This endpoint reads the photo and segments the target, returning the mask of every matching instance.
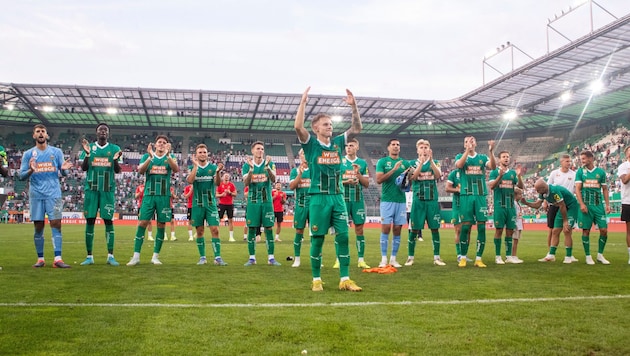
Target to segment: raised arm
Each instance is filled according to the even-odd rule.
[[[346,139],[349,140],[358,136],[362,129],[362,124],[360,116],[355,98],[352,92],[348,89],[346,89],[347,96],[343,99],[347,104],[351,106],[352,112],[352,120],[350,128],[346,132]]]
[[[298,138],[300,142],[306,142],[308,138],[309,134],[304,125],[305,120],[305,116],[306,104],[308,101],[308,94],[310,90],[310,86],[306,88],[306,89],[302,95],[298,109],[295,119],[294,128],[297,134]]]
[[[490,140],[489,143],[489,160],[487,166],[492,170],[496,169],[496,159],[494,155],[495,140]]]

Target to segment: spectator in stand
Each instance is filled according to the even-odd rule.
[[[229,242],[235,242],[233,227],[234,205],[233,201],[238,193],[234,184],[230,181],[231,177],[229,173],[224,173],[221,182],[217,187],[216,197],[219,197],[218,211],[219,221],[223,219],[224,215],[227,215],[229,232]]]
[[[272,193],[273,207],[276,225],[275,239],[273,240],[276,242],[281,242],[280,236],[282,225],[284,213],[284,204],[286,203],[287,197],[286,193],[282,191],[282,183],[278,182],[274,186]]]

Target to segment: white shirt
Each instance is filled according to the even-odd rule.
[[[630,182],[626,184],[621,183],[621,192],[622,204],[630,204]],[[621,177],[621,175],[628,174],[630,173],[630,162],[626,161],[625,162],[621,164],[618,168],[618,176]]]
[[[552,184],[558,186],[562,186],[568,190],[572,193],[575,193],[575,182],[576,172],[570,169],[566,173],[562,172],[560,168],[551,172],[547,181],[548,184]]]

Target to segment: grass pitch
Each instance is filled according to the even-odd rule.
[[[324,292],[315,293],[310,290],[311,273],[308,258],[309,242],[302,246],[302,267],[293,269],[285,258],[293,255],[293,230],[285,227],[275,253],[282,267],[267,266],[265,245],[257,245],[258,266],[244,267],[248,254],[240,228],[236,228],[236,242],[227,243],[227,229],[221,226],[222,256],[229,266],[197,266],[198,254],[195,243],[188,242],[185,228],[177,228],[178,242],[165,242],[161,255],[162,267],[149,264],[153,243],[145,241],[140,266],[123,266],[132,256],[135,227],[116,226],[116,255],[121,267],[107,267],[103,225],[96,225],[95,266],[78,266],[85,257],[82,225],[64,225],[63,258],[74,267],[68,270],[53,269],[49,226],[46,227],[46,268],[32,269],[35,259],[31,224],[0,225],[0,337],[0,354],[23,355],[126,354],[300,355],[303,349],[310,355],[435,355],[465,354],[530,355],[618,355],[630,353],[627,331],[630,327],[630,268],[624,235],[612,232],[605,252],[612,265],[586,266],[578,232],[574,234],[574,253],[581,262],[569,265],[560,263],[565,251],[561,247],[556,263],[540,263],[535,261],[546,254],[546,233],[525,231],[519,247],[519,257],[525,260],[524,265],[494,265],[494,247],[489,229],[484,259],[489,268],[456,267],[452,230],[441,230],[442,254],[446,267],[433,267],[430,237],[416,245],[416,264],[389,275],[363,273],[356,266],[356,249],[352,247],[351,277],[365,290],[359,293],[337,291],[338,271],[331,268],[334,261],[333,237],[327,237],[324,253]],[[366,261],[374,267],[380,261],[379,230],[366,229]],[[407,259],[406,241],[400,246],[399,263]],[[597,239],[593,233],[591,250],[596,251]],[[354,244],[354,233],[351,229],[350,240]],[[206,249],[211,259],[210,243]]]

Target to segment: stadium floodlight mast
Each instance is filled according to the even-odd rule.
[[[618,18],[599,4],[593,0],[579,0],[578,2],[568,8],[568,11],[561,10],[561,14],[555,14],[553,19],[548,18],[548,22],[546,31],[547,39],[547,54],[551,53],[550,52],[550,39],[549,37],[550,29],[557,34],[569,42],[569,43],[574,41],[562,33],[556,28],[552,25],[555,23],[576,10],[583,6],[588,4],[589,6],[590,33],[594,33],[593,9],[593,5],[599,8],[612,17],[617,21]]]
[[[506,74],[501,71],[494,66],[487,62],[494,57],[505,51],[509,51],[510,57],[510,71],[514,71],[515,67],[514,60],[514,56],[515,50],[521,53],[526,56],[531,60],[534,60],[534,58],[509,41],[504,44],[502,44],[494,50],[487,52],[482,61],[482,67],[483,85],[487,84],[486,83],[486,76],[485,67],[487,66],[492,69],[498,73],[502,76]]]

